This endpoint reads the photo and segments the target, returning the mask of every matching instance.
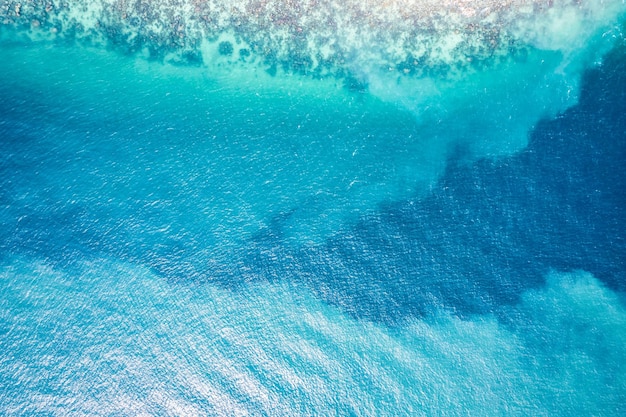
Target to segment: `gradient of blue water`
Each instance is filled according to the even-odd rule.
[[[460,142],[457,135],[475,121],[458,119],[447,140],[429,141],[417,133],[426,125],[403,107],[328,81],[258,77],[242,90],[242,79],[199,77],[196,69],[168,68],[108,52],[34,43],[2,44],[0,205],[1,294],[0,317],[0,410],[9,415],[511,415],[620,415],[626,413],[625,217],[623,161],[626,157],[626,57],[620,45],[583,78],[579,104],[533,129],[526,149],[485,159],[469,142],[482,135],[477,130]]]

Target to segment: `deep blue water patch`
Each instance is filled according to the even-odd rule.
[[[143,263],[172,280],[212,281],[234,288],[248,281],[294,280],[304,282],[322,299],[345,308],[357,317],[386,322],[422,315],[442,305],[462,315],[495,311],[500,304],[513,304],[523,291],[541,284],[548,269],[587,269],[614,289],[625,290],[624,195],[624,175],[621,166],[625,160],[624,55],[621,45],[608,54],[600,67],[587,72],[583,79],[580,103],[555,119],[542,121],[531,134],[529,147],[517,155],[465,163],[462,148],[451,156],[445,176],[430,190],[430,195],[388,205],[320,245],[304,245],[295,249],[284,240],[283,231],[291,213],[283,213],[243,246],[240,260],[232,264],[221,262],[208,264],[197,251],[203,244],[202,232],[177,224],[155,244],[149,234],[130,240],[121,234],[127,226],[120,217],[104,218],[105,229],[97,227],[97,215],[89,208],[55,201],[55,195],[46,191],[46,178],[40,177],[38,167],[62,174],[68,164],[81,163],[78,155],[54,142],[56,134],[81,136],[89,132],[92,115],[69,102],[74,114],[69,121],[46,102],[45,91],[29,90],[8,83],[2,84],[3,152],[1,170],[6,180],[0,195],[4,205],[5,218],[0,245],[3,253],[29,254],[62,264],[104,253],[135,263]],[[161,210],[128,202],[133,218],[140,223],[160,222]],[[37,203],[18,207],[10,202],[20,191]],[[149,164],[148,155],[136,155],[141,164]]]
[[[358,317],[388,323],[409,317],[421,316],[442,306],[462,315],[497,312],[499,306],[515,304],[523,292],[543,284],[545,275],[553,269],[565,271],[588,270],[612,288],[621,291],[626,290],[626,204],[624,164],[626,153],[626,59],[623,46],[619,45],[605,57],[602,65],[586,72],[583,79],[580,103],[552,120],[544,120],[532,131],[528,148],[513,156],[466,163],[462,149],[452,155],[445,175],[426,197],[385,205],[379,212],[333,238],[321,247],[306,247],[293,251],[281,244],[280,219],[276,220],[275,227],[258,236],[249,247],[255,248],[246,263],[259,279],[272,281],[281,277],[297,278],[306,282],[319,297],[348,311]]]

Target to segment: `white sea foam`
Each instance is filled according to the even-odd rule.
[[[616,17],[625,11],[626,7],[621,0],[591,1],[557,0],[498,1],[486,0],[469,2],[456,0],[436,1],[405,1],[395,0],[380,2],[317,0],[298,2],[245,0],[193,2],[189,0],[164,0],[149,2],[118,0],[81,0],[69,3],[56,0],[46,3],[26,3],[18,9],[7,5],[1,10],[5,23],[25,24],[37,20],[37,31],[53,28],[58,35],[68,34],[97,41],[111,41],[117,44],[131,44],[139,39],[155,53],[159,50],[194,50],[205,40],[218,41],[225,34],[232,34],[231,45],[247,45],[258,61],[268,65],[293,65],[300,70],[325,72],[340,69],[356,72],[369,72],[371,68],[421,74],[430,73],[436,68],[447,67],[444,72],[467,67],[470,61],[498,61],[512,51],[532,47],[570,52],[585,46],[589,38],[602,28],[611,29]],[[216,56],[208,55],[204,60],[214,60]],[[320,67],[320,58],[329,61]]]

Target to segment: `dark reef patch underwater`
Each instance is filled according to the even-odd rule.
[[[301,416],[518,416],[626,415],[626,43],[626,4],[622,1],[527,0],[255,1],[128,0],[0,1],[0,415]]]

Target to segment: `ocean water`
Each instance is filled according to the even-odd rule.
[[[174,1],[52,1],[0,2],[0,415],[51,416],[318,416],[626,416],[626,112],[626,4],[622,1],[344,1]]]

